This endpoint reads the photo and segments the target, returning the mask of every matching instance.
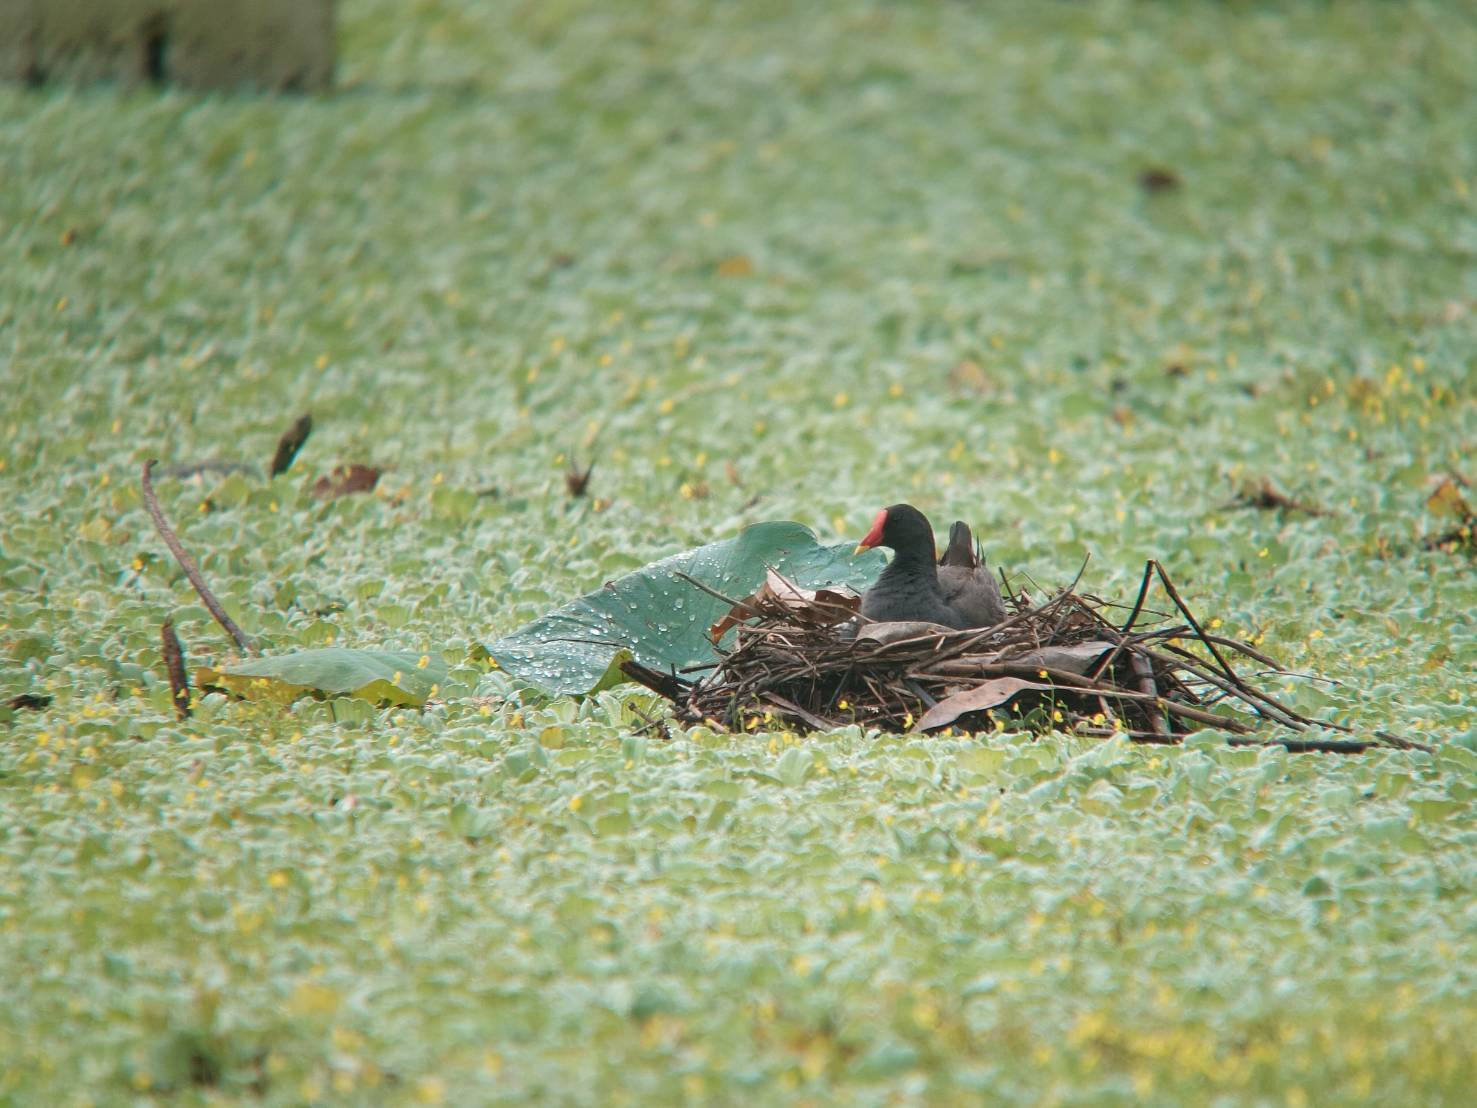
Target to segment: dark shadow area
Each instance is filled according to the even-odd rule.
[[[159,12],[146,20],[141,27],[142,71],[145,78],[150,84],[163,85],[168,79],[168,63],[170,30],[168,17]]]

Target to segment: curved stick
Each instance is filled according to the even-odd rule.
[[[251,641],[229,616],[206,584],[194,560],[185,548],[164,516],[152,484],[151,471],[157,460],[151,459],[144,463],[141,480],[144,503],[160,535],[211,614],[244,652],[255,654],[256,650]]]

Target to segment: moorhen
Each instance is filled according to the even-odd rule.
[[[1003,621],[1007,615],[999,584],[995,576],[984,564],[975,547],[969,526],[964,521],[956,521],[951,528],[949,545],[939,563],[938,575],[945,602],[964,618],[966,627],[973,628],[993,626]]]
[[[957,630],[968,626],[962,613],[949,605],[939,578],[932,527],[920,511],[908,504],[895,504],[878,512],[869,531],[857,547],[858,551],[878,546],[890,547],[896,554],[874,584],[862,597],[861,614],[868,619],[881,622],[918,621],[939,624]]]

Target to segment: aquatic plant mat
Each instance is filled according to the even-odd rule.
[[[1209,633],[1189,610],[1161,565],[1151,559],[1146,565],[1136,601],[1127,609],[1067,587],[1036,607],[1019,594],[1010,597],[1013,614],[989,630],[954,631],[920,623],[866,623],[856,616],[860,598],[846,590],[804,590],[773,571],[762,590],[740,601],[711,631],[719,643],[734,629],[716,664],[666,672],[632,661],[621,666],[627,676],[672,701],[675,721],[735,729],[827,730],[852,724],[894,732],[953,730],[969,732],[1024,727],[1176,745],[1190,732],[1209,727],[1227,733],[1231,745],[1279,745],[1294,751],[1362,752],[1373,747],[1411,748],[1420,745],[1384,732],[1356,738],[1348,727],[1303,715],[1281,702],[1257,682],[1291,676],[1275,660],[1244,641]],[[1172,614],[1153,612],[1144,605],[1156,580],[1172,604]],[[1283,735],[1266,738],[1252,734],[1267,722],[1283,728]],[[1330,731],[1352,737],[1323,738]]]

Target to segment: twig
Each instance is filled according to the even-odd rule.
[[[1372,742],[1353,740],[1263,739],[1234,736],[1227,740],[1227,746],[1239,748],[1281,747],[1292,753],[1319,752],[1355,754],[1364,752],[1378,745]],[[1116,729],[1105,727],[1079,727],[1077,733],[1087,735],[1107,737],[1122,735],[1134,742],[1149,745],[1179,745],[1182,741],[1180,737],[1169,738],[1150,732],[1128,729]]]
[[[167,670],[175,712],[181,720],[189,718],[191,714],[190,691],[187,673],[184,662],[184,652],[171,618],[166,618],[161,625],[161,642],[163,659]]]
[[[751,606],[744,605],[739,601],[727,596],[697,579],[681,571],[674,570],[672,575],[685,581],[706,593],[735,607],[743,606],[747,610],[752,610]]]
[[[1152,578],[1153,559],[1146,562],[1137,597],[1126,621],[1120,629],[1120,634],[1127,636],[1135,625],[1144,605]]]
[[[1267,740],[1238,738],[1230,738],[1228,745],[1240,747],[1280,746],[1292,753],[1317,752],[1340,753],[1362,753],[1379,745],[1372,742],[1357,740],[1271,739]]]
[[[659,735],[663,740],[670,740],[671,735],[665,721],[648,715],[634,704],[627,703],[627,707],[639,718],[643,721],[642,726],[636,729],[634,733],[639,735],[647,731],[651,731]]]
[[[916,680],[909,678],[904,682],[910,691],[915,694],[923,705],[925,709],[931,709],[938,701],[918,684]]]
[[[621,663],[621,672],[630,679],[679,704],[684,702],[691,687],[688,682],[632,660],[628,660]]]
[[[1433,754],[1434,750],[1432,746],[1414,741],[1383,730],[1377,730],[1373,732],[1377,739],[1395,749],[1400,749],[1404,750],[1413,749]]]
[[[773,693],[766,693],[760,698],[762,703],[766,703],[792,714],[801,719],[816,730],[831,730],[842,725],[839,721],[832,720],[810,712],[786,698]]]
[[[1180,659],[1178,664],[1192,671],[1196,677],[1226,692],[1232,693],[1250,705],[1261,714],[1295,730],[1301,730],[1318,722],[1290,709],[1268,694],[1246,684],[1235,685],[1205,667],[1198,665],[1199,659],[1181,648],[1166,643],[1165,648]],[[1162,654],[1152,653],[1152,657],[1172,665],[1176,662]]]
[[[1244,681],[1240,678],[1216,648],[1215,644],[1206,638],[1206,633],[1184,603],[1161,563],[1156,560],[1149,560],[1170,598],[1221,667],[1225,674],[1238,688],[1243,690],[1247,687]]]
[[[256,650],[251,641],[229,616],[206,584],[194,560],[186,550],[163,514],[152,484],[151,469],[158,461],[151,459],[144,463],[141,481],[145,506],[162,538],[211,614],[244,652],[255,654]]]
[[[1110,672],[1112,666],[1128,641],[1128,637],[1141,613],[1151,581],[1153,561],[1146,562],[1137,597],[1126,621],[1118,631],[1117,641],[1111,651],[1093,668],[1091,676],[1095,679],[1099,678],[1103,673]]]
[[[1157,707],[1159,699],[1151,664],[1146,656],[1138,651],[1131,651],[1129,661],[1130,667],[1134,674],[1141,692],[1154,698]],[[1148,712],[1148,722],[1151,732],[1163,736],[1167,730],[1163,717],[1155,709]]]
[[[1077,727],[1076,733],[1085,735],[1105,737],[1121,736],[1137,743],[1166,746],[1182,744],[1182,736],[1169,736],[1150,731],[1127,728],[1099,727]]]
[[[1203,636],[1207,642],[1229,647],[1271,668],[1279,673],[1289,672],[1283,666],[1274,659],[1242,641],[1218,635],[1207,634]]]

